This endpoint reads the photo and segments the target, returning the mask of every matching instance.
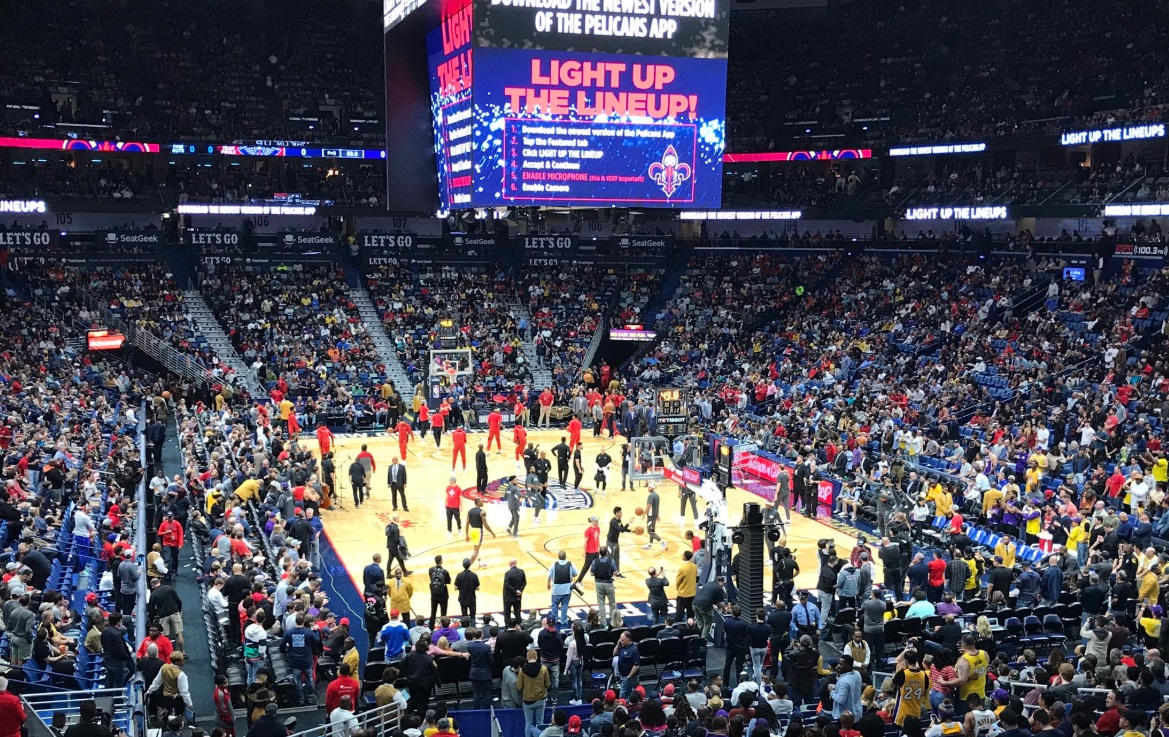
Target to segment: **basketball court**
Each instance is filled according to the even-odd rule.
[[[485,518],[497,537],[486,534],[479,556],[487,568],[473,567],[480,579],[477,608],[479,614],[503,612],[502,580],[512,557],[527,574],[528,583],[523,602],[525,616],[532,607],[548,610],[551,598],[547,585],[547,570],[562,549],[577,567],[584,561],[584,531],[591,515],[599,517],[602,545],[615,505],[623,507],[623,521],[633,529],[646,526],[644,518],[635,518],[634,510],[645,505],[647,489],[644,483],[622,493],[619,466],[624,438],[593,438],[589,429],[582,434],[584,471],[581,488],[559,486],[555,464],[550,475],[549,504],[535,524],[531,507],[522,509],[518,538],[512,539],[506,531],[510,515],[499,491],[500,483],[512,474],[524,480],[523,462],[517,462],[509,428],[504,429],[503,450],[488,453],[489,482]],[[399,451],[396,435],[376,434],[336,435],[333,448],[340,487],[338,495],[342,503],[325,512],[326,534],[360,592],[363,569],[377,552],[387,559],[384,530],[394,515],[387,480],[388,467]],[[443,497],[451,475],[451,443],[446,434],[439,450],[429,435],[410,441],[406,460],[409,512],[397,511],[411,555],[408,560],[414,591],[411,602],[413,613],[430,616],[430,599],[427,572],[440,554],[452,579],[462,570],[461,560],[470,557],[474,547],[457,530],[447,535]],[[622,534],[620,560],[625,578],[615,580],[618,605],[641,602],[641,609],[622,607],[625,617],[643,613],[647,592],[644,582],[649,567],[657,567],[671,581],[667,592],[673,599],[675,575],[689,544],[683,536],[688,529],[705,538],[697,523],[703,520],[703,502],[699,499],[699,520],[679,518],[679,487],[673,482],[659,481],[661,520],[656,531],[667,543],[643,550],[649,535]],[[796,587],[815,588],[817,572],[816,541],[832,537],[843,552],[853,549],[856,533],[794,514],[787,530],[787,543],[801,565]],[[354,510],[346,471],[365,443],[377,462],[370,499]],[[464,525],[476,491],[474,457],[480,443],[486,443],[486,432],[470,432],[467,443],[467,470],[460,463],[454,474],[463,493],[462,518]],[[599,493],[594,486],[595,457],[603,448],[613,457],[607,493]],[[591,576],[582,581],[584,595],[572,594],[572,616],[578,617],[597,605]],[[738,524],[743,503],[764,501],[748,492],[734,487],[728,493],[729,520]],[[528,429],[528,441],[547,451],[567,435],[563,431]],[[448,614],[458,616],[457,593],[452,586]],[[771,593],[770,568],[768,564],[764,590]]]

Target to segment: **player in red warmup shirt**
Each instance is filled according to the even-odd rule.
[[[441,448],[441,439],[445,425],[445,416],[440,412],[437,411],[430,416],[430,424],[435,443],[437,448]]]
[[[513,431],[513,441],[515,444],[515,461],[521,461],[523,457],[523,452],[527,444],[527,433],[525,428],[518,421]]]
[[[574,451],[581,441],[582,424],[579,418],[574,415],[568,424],[569,441],[570,449]]]
[[[316,430],[316,434],[321,454],[323,456],[331,450],[334,435],[322,422]]]
[[[453,446],[452,455],[452,472],[455,468],[456,460],[461,457],[462,463],[462,470],[466,471],[466,447],[467,435],[465,430],[461,426],[452,432],[451,437]]]
[[[400,452],[400,457],[404,460],[407,456],[407,447],[410,440],[414,435],[414,432],[409,423],[402,419],[398,423],[395,429],[397,433]]]
[[[493,410],[489,415],[487,420],[488,428],[488,437],[486,447],[488,453],[491,449],[493,439],[495,441],[497,452],[502,453],[501,437],[502,415],[498,410]]]

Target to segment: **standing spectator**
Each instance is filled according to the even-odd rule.
[[[755,622],[751,623],[748,628],[749,642],[749,650],[753,673],[754,683],[763,684],[763,662],[767,652],[771,631],[770,627],[765,621],[764,610],[761,606],[756,612]]]
[[[472,562],[470,558],[464,558],[462,562],[463,570],[455,577],[454,585],[458,593],[458,599],[460,607],[460,616],[475,619],[477,608],[477,591],[480,585],[479,577],[471,569]]]
[[[550,617],[553,621],[565,626],[569,625],[569,600],[571,596],[573,580],[577,573],[573,564],[567,560],[566,552],[562,550],[558,552],[558,559],[549,569],[547,579],[548,589],[551,593],[551,606]],[[558,679],[554,678],[554,682]]]
[[[835,689],[832,695],[833,708],[832,713],[833,718],[839,720],[841,714],[846,711],[855,715],[864,713],[861,698],[863,686],[859,672],[855,669],[852,656],[848,654],[843,654],[837,664],[836,669],[838,676]]]
[[[552,615],[544,619],[544,626],[537,637],[537,645],[541,664],[548,670],[550,681],[548,700],[549,704],[554,707],[557,703],[560,675],[564,658],[564,642],[556,627],[556,620]]]
[[[656,625],[662,622],[668,613],[669,601],[665,589],[669,586],[669,581],[664,575],[660,575],[656,568],[652,567],[648,571],[648,577],[644,580],[648,591],[647,602],[651,611],[652,624]]]
[[[432,631],[435,627],[436,615],[441,609],[441,616],[446,618],[449,599],[449,588],[452,578],[442,565],[443,559],[441,555],[436,555],[434,559],[436,564],[428,570],[428,577],[430,585],[430,592],[431,608],[429,624]]]
[[[362,686],[360,682],[354,677],[348,664],[342,663],[338,668],[338,676],[327,685],[326,692],[325,710],[327,715],[342,705],[344,699],[349,698],[351,703],[354,703],[360,694]]]
[[[525,725],[524,730],[524,737],[539,737],[540,733],[536,726],[544,721],[548,687],[551,679],[547,669],[539,662],[536,650],[528,650],[526,657],[526,661],[521,667],[515,684],[520,694]]]
[[[188,677],[182,669],[185,658],[182,652],[174,652],[170,654],[169,662],[163,665],[146,691],[146,696],[150,697],[154,692],[161,692],[158,701],[159,705],[181,715],[184,709],[189,710],[193,709],[193,703],[189,692]]]
[[[172,576],[176,576],[179,569],[179,555],[184,543],[184,530],[181,524],[176,520],[173,512],[168,511],[158,530],[158,536],[167,554]]]
[[[683,561],[676,576],[676,616],[679,622],[684,622],[687,618],[695,616],[693,602],[697,592],[697,584],[698,570],[693,561],[693,552],[688,550],[683,552]]]
[[[398,515],[394,514],[391,521],[385,528],[386,542],[388,554],[386,563],[388,569],[397,560],[401,570],[405,571],[406,576],[412,575],[413,572],[408,570],[405,561],[404,550],[405,546],[401,534],[400,521]]]
[[[0,675],[0,737],[21,737],[22,729],[27,717],[20,698],[8,691],[8,679]],[[93,704],[92,700],[87,702]]]
[[[613,579],[617,571],[616,567],[613,562],[608,556],[608,549],[603,547],[599,550],[597,559],[593,561],[591,568],[595,581],[595,590],[597,598],[600,620],[609,627],[611,614],[615,609],[615,591]]]
[[[353,709],[354,699],[347,695],[340,698],[339,706],[328,715],[331,737],[352,737],[359,731],[359,724]]]
[[[132,549],[127,548],[123,553],[123,561],[118,567],[119,581],[119,610],[126,616],[134,616],[136,604],[138,583],[141,577],[141,572],[138,564],[133,560],[134,554]]]
[[[104,688],[122,688],[126,683],[133,668],[133,656],[127,637],[127,630],[122,624],[123,615],[119,612],[111,612],[106,627],[102,630],[101,637],[103,660],[106,670]]]
[[[694,601],[694,608],[696,615],[696,619],[702,638],[708,638],[714,623],[714,608],[719,606],[726,600],[725,581],[724,576],[717,576],[715,580],[706,582],[699,590]]]
[[[527,584],[525,572],[517,566],[517,562],[514,558],[509,561],[509,570],[504,574],[503,585],[503,601],[505,618],[522,619],[522,596]]]
[[[740,607],[736,604],[731,607],[731,615],[724,620],[725,653],[723,675],[723,681],[727,688],[733,687],[731,677],[743,671],[745,663],[750,651],[750,636],[749,625],[741,617],[742,613]]]
[[[314,674],[316,657],[322,653],[322,647],[318,632],[305,626],[306,619],[303,612],[296,615],[295,626],[285,633],[280,648],[281,652],[287,657],[292,674],[293,682],[297,690],[297,705],[316,704],[315,678]]]
[[[152,579],[152,587],[148,604],[148,614],[150,619],[158,622],[162,629],[163,634],[172,639],[179,651],[185,650],[183,634],[182,609],[182,600],[171,585],[162,583],[161,579]]]
[[[885,617],[887,606],[880,589],[872,589],[870,598],[861,603],[861,611],[863,618],[863,633],[872,655],[873,662],[879,662],[883,656],[885,642],[884,631]]]
[[[616,672],[620,679],[620,691],[621,697],[627,699],[639,683],[640,654],[636,644],[632,641],[629,630],[623,630],[613,651],[613,656],[617,658],[617,665]]]
[[[472,683],[473,695],[473,709],[487,709],[491,706],[492,672],[492,652],[490,646],[482,641],[482,631],[473,627],[466,630],[467,650],[470,656],[470,672],[469,677]]]

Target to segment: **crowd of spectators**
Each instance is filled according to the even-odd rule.
[[[475,384],[488,391],[503,390],[531,376],[521,346],[524,331],[511,310],[516,301],[516,285],[513,275],[494,266],[464,266],[412,265],[406,260],[399,264],[383,264],[367,269],[366,283],[383,317],[383,327],[395,343],[400,361],[413,380],[418,381],[427,374],[431,348],[438,334],[440,319],[449,318],[461,329],[455,341],[446,347],[470,349]]]
[[[296,388],[292,396],[328,399],[343,405],[362,392],[368,377],[384,374],[377,353],[351,299],[343,275],[336,264],[329,262],[295,262],[287,265],[249,264],[237,260],[229,264],[202,263],[198,274],[199,287],[239,354],[256,372],[263,382],[274,383],[282,379]]]
[[[6,389],[0,401],[0,445],[5,493],[0,503],[0,556],[5,570],[0,588],[0,601],[5,629],[0,646],[9,693],[33,693],[44,688],[83,690],[124,685],[133,671],[121,667],[136,643],[120,620],[135,617],[141,552],[129,549],[140,521],[135,495],[143,473],[138,441],[143,399],[162,397],[163,385],[157,378],[113,361],[96,360],[76,350],[70,327],[61,325],[41,307],[5,296],[0,314],[0,352],[5,356],[0,378]]]
[[[1157,119],[1167,99],[1161,52],[1151,41],[1152,35],[1098,34],[1098,7],[1084,0],[1052,4],[1002,1],[987,8],[994,20],[971,8],[916,2],[887,5],[875,1],[845,4],[803,20],[777,10],[732,13],[728,101],[728,150],[783,149],[807,135],[845,134],[850,140],[919,141],[982,141],[997,136],[1054,132]],[[1163,28],[1167,23],[1164,8],[1153,1],[1128,5],[1108,23],[1114,28]],[[816,30],[827,24],[837,29],[863,28],[865,33],[824,35]],[[1006,61],[1023,57],[1044,60],[1034,65],[1019,65]],[[1036,36],[1037,27],[1059,28],[1060,32]],[[1076,50],[1091,47],[1092,55],[1078,54]]]
[[[109,328],[101,309],[107,309],[115,316],[163,340],[183,355],[191,357],[205,370],[221,373],[217,358],[185,311],[182,290],[164,263],[145,261],[115,265],[73,264],[51,258],[46,260],[26,263],[18,270],[19,279],[28,285],[30,291],[79,325]]]

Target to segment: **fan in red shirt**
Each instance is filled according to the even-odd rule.
[[[568,424],[568,427],[570,451],[575,451],[576,447],[580,444],[581,440],[582,423],[578,417],[574,415]]]
[[[526,430],[517,418],[517,422],[513,431],[513,441],[515,444],[515,461],[521,461],[523,456],[523,452],[527,444],[527,434]]]
[[[452,473],[455,469],[456,460],[461,457],[462,463],[462,470],[466,471],[466,446],[467,436],[466,432],[462,427],[458,427],[452,433],[451,438],[453,446],[452,455]]]
[[[349,696],[354,704],[358,703],[358,699],[361,689],[361,684],[350,673],[350,665],[342,662],[338,670],[338,677],[329,683],[326,690],[326,702],[325,707],[327,715],[338,708],[343,697]]]
[[[502,453],[501,437],[502,415],[498,410],[492,410],[487,419],[488,429],[488,437],[486,447],[487,452],[491,451],[492,440],[495,440],[497,452]]]
[[[947,565],[945,560],[942,559],[940,553],[935,551],[933,559],[927,564],[928,577],[927,578],[927,587],[930,601],[936,602],[941,601],[941,597],[945,582],[945,577]]]
[[[445,508],[448,537],[452,534],[451,521],[455,521],[455,528],[461,531],[462,527],[460,512],[462,493],[457,483],[456,477],[452,474],[450,481],[445,491]]]
[[[538,422],[538,426],[543,427],[550,427],[550,414],[552,406],[554,402],[554,396],[551,390],[547,388],[539,395],[540,414]]]
[[[407,447],[410,440],[414,435],[413,428],[403,419],[398,422],[395,428],[398,436],[398,441],[400,452],[400,457],[404,460],[407,456]]]
[[[10,447],[13,436],[13,431],[10,425],[6,424],[0,426],[0,450],[6,451]]]
[[[331,451],[334,435],[323,423],[317,427],[316,434],[320,451],[322,456]]]
[[[294,437],[300,434],[301,430],[295,410],[289,414],[287,422],[287,432],[290,437]]]

